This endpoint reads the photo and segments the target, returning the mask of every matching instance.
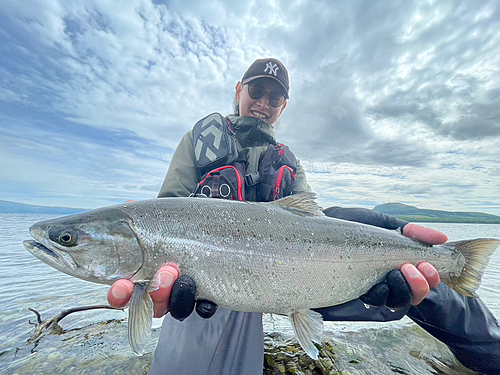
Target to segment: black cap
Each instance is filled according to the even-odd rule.
[[[257,59],[248,69],[245,73],[242,79],[242,85],[246,84],[253,80],[260,78],[271,78],[277,81],[282,85],[285,90],[285,95],[288,100],[289,96],[289,80],[288,73],[285,67],[278,59],[272,58]]]

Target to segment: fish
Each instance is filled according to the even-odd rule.
[[[489,259],[499,245],[500,240],[489,238],[450,242],[437,246],[430,246],[403,236],[399,232],[325,216],[316,202],[315,193],[303,193],[286,197],[273,202],[257,203],[195,197],[160,198],[120,204],[35,223],[29,230],[34,240],[24,240],[24,247],[36,257],[59,271],[90,282],[110,284],[124,277],[135,284],[129,306],[128,335],[131,350],[140,356],[149,337],[152,321],[152,302],[148,293],[159,286],[154,274],[165,263],[175,264],[182,274],[190,276],[197,284],[196,298],[212,301],[223,308],[236,311],[271,313],[288,316],[298,341],[308,355],[316,359],[319,352],[314,342],[320,344],[323,331],[323,316],[312,309],[337,305],[356,299],[385,278],[388,272],[408,262],[416,265],[422,261],[428,261],[438,270],[442,281],[461,294],[474,297]]]

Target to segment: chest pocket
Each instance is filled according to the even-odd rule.
[[[201,180],[198,184],[193,193],[195,195],[203,195],[207,197],[244,201],[245,199],[245,187],[243,165],[236,162],[237,166],[231,165],[223,166],[212,170],[203,176]]]
[[[295,156],[286,145],[281,144],[270,145],[259,165],[259,183],[257,196],[259,201],[273,201],[291,194],[296,180],[297,163]]]

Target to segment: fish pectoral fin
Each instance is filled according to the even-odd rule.
[[[321,345],[321,341],[323,332],[323,319],[320,313],[310,310],[298,310],[289,315],[289,317],[295,334],[299,343],[307,354],[312,358],[316,360],[319,352],[315,345],[314,346],[313,341]]]
[[[135,282],[129,305],[128,334],[129,340],[129,344],[133,352],[137,355],[142,355],[143,350],[151,334],[152,318],[153,304],[148,292],[150,282]]]
[[[278,206],[295,214],[301,216],[324,216],[320,206],[316,203],[316,194],[312,192],[306,192],[298,194],[292,195],[273,201],[268,204],[273,204]]]

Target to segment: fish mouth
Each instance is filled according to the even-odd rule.
[[[63,265],[73,270],[79,267],[78,266],[71,256],[71,255],[66,252],[62,250],[56,249],[50,249],[41,243],[33,240],[24,240],[23,243],[24,247],[32,254],[36,257],[51,265]]]

